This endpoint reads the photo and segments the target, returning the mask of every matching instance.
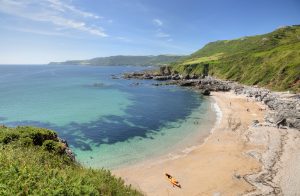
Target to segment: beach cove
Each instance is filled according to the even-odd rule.
[[[262,125],[253,126],[253,119],[263,123],[266,112],[266,107],[253,99],[249,99],[242,95],[237,95],[232,92],[213,92],[211,97],[218,105],[222,113],[221,123],[217,123],[204,143],[197,146],[190,152],[176,158],[169,158],[167,156],[160,160],[149,161],[129,167],[112,171],[115,175],[123,178],[128,184],[132,184],[133,186],[147,195],[255,195],[259,194],[268,195],[296,195],[300,193],[299,186],[300,182],[294,172],[299,173],[299,166],[296,164],[300,157],[299,152],[300,148],[299,133],[296,129],[279,129],[275,127]],[[172,187],[172,186],[163,174],[167,172],[174,175],[181,185],[181,189]]]

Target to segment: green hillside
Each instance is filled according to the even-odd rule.
[[[146,56],[128,56],[118,55],[120,56],[100,57],[87,60],[73,60],[62,62],[52,62],[48,64],[55,64],[76,65],[86,65],[105,66],[120,66],[124,65],[139,66],[157,66],[166,64],[177,61],[178,60],[182,58],[184,56],[170,55]]]
[[[241,39],[217,41],[207,44],[206,46],[187,57],[171,64],[174,70],[181,72],[189,73],[202,74],[204,64],[209,64],[209,74],[220,78],[237,81],[249,85],[256,85],[263,86],[275,90],[292,90],[300,93],[300,25],[294,25],[280,28],[270,33],[261,35],[239,38]]]
[[[0,195],[121,195],[142,195],[128,186],[125,186],[123,180],[113,177],[109,171],[103,170],[88,169],[71,160],[64,152],[66,146],[58,140],[56,133],[47,129],[28,127],[9,128],[2,126],[0,129]]]

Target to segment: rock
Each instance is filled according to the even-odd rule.
[[[259,122],[258,120],[253,120],[252,123],[253,128],[254,127],[258,126]]]
[[[103,83],[95,83],[94,82],[93,87],[105,87],[105,84]]]
[[[70,149],[68,144],[67,141],[58,137],[58,141],[62,143],[63,145],[64,143],[65,149],[64,151],[67,156],[73,161],[75,161],[75,156],[72,150]]]
[[[197,83],[195,81],[189,80],[183,80],[185,81],[181,81],[179,84],[179,86],[193,86]]]
[[[169,80],[173,77],[169,76],[157,76],[152,78],[155,80],[164,81],[165,80]]]
[[[172,74],[170,67],[165,66],[160,69],[160,74],[141,72],[134,72],[129,74],[125,74],[122,76],[126,79],[132,79],[130,78],[140,79],[152,79],[162,81],[167,81],[165,85],[177,85],[189,87],[195,86],[195,88],[202,90],[202,95],[209,95],[211,91],[228,91],[233,90],[235,94],[240,95],[244,95],[255,101],[264,103],[269,109],[265,117],[265,121],[272,126],[282,127],[286,126],[300,130],[300,94],[293,94],[275,93],[263,88],[259,88],[256,86],[247,86],[239,84],[233,81],[225,81],[214,78],[209,76],[205,76],[204,78],[199,78],[196,74],[191,75],[187,74],[183,75],[179,75],[175,70]],[[104,85],[98,84],[94,85],[99,87]],[[253,122],[254,127],[259,123]],[[153,84],[156,85],[162,85],[160,84]]]
[[[183,79],[187,80],[190,79],[191,79],[189,74],[185,74],[187,75],[183,75]]]
[[[145,73],[143,76],[143,79],[154,79],[152,78],[154,77],[149,74]]]
[[[133,86],[137,86],[141,84],[142,83],[136,82],[129,85]]]
[[[173,74],[171,79],[174,80],[180,80],[180,76],[178,74],[174,74],[174,76]]]
[[[191,79],[198,79],[200,77],[198,75],[194,74],[191,76]]]
[[[172,74],[174,75],[178,75],[180,73],[178,71],[174,70]]]
[[[237,94],[243,94],[250,98],[254,99],[255,101],[262,102],[269,108],[269,110],[265,117],[265,121],[272,124],[273,126],[282,127],[286,126],[300,130],[300,100],[299,96],[291,94],[281,93],[273,93],[266,89],[256,87],[252,87],[239,85],[233,85],[234,92]]]
[[[171,68],[168,66],[161,66],[160,69],[160,75],[164,76],[171,75]]]
[[[116,75],[112,74],[111,77],[113,79],[118,79],[120,78]]]
[[[204,89],[201,93],[206,96],[209,96],[210,95],[210,91],[208,89]]]
[[[155,86],[159,86],[163,84],[158,83],[154,83],[151,85]]]

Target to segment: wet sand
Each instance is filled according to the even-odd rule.
[[[298,177],[290,177],[286,178],[286,173],[290,173],[295,170],[299,172],[300,165],[296,163],[290,163],[290,160],[297,161],[300,157],[300,148],[299,133],[294,130],[282,130],[272,127],[261,126],[255,127],[250,126],[254,120],[262,121],[266,110],[259,110],[265,106],[241,96],[237,96],[230,92],[226,93],[222,92],[214,92],[211,97],[218,105],[222,113],[222,117],[204,143],[196,147],[187,154],[171,159],[167,155],[159,160],[155,159],[146,161],[142,163],[112,171],[114,174],[123,178],[127,184],[130,184],[147,195],[237,195],[246,194],[250,195],[261,194],[281,194],[289,191],[288,195],[292,195],[298,192],[300,188],[295,188],[291,191],[289,186],[300,186]],[[174,176],[181,183],[182,188],[173,187],[164,175],[165,171]],[[264,179],[266,172],[270,174],[268,179]],[[265,182],[271,179],[270,186]],[[277,169],[284,166],[289,168]],[[269,139],[274,136],[274,141]]]

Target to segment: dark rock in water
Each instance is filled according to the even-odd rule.
[[[210,95],[210,91],[208,89],[204,89],[204,91],[203,89],[201,93],[206,96],[209,96]]]
[[[143,83],[136,82],[129,85],[133,86],[137,86]]]
[[[146,73],[146,74],[143,75],[143,79],[153,79],[153,75],[152,77],[151,75]]]
[[[111,76],[112,79],[119,79],[119,77],[113,74]]]
[[[170,79],[175,80],[180,80],[181,79],[179,75],[177,74],[172,75],[172,78]]]
[[[159,83],[154,83],[151,85],[156,86],[161,86],[163,84]]]
[[[181,86],[193,86],[197,83],[195,81],[187,80],[186,81],[182,81],[178,84]]]
[[[94,82],[93,87],[105,87],[105,84],[101,83],[95,83]]]
[[[123,74],[123,78],[125,79],[129,79],[133,78],[138,79],[143,79],[143,77],[144,73],[142,72],[135,72],[131,73],[127,73]]]
[[[169,80],[173,77],[170,76],[156,76],[152,79],[162,81]]]

